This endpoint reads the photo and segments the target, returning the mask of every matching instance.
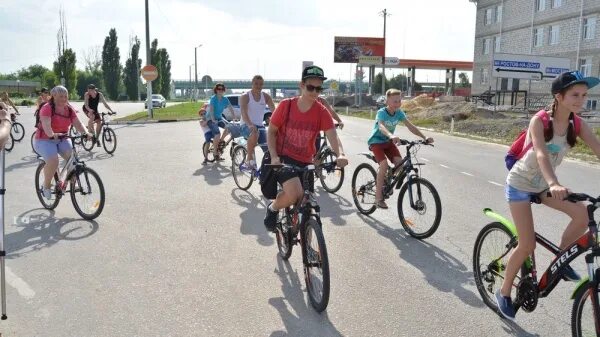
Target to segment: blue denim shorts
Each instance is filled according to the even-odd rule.
[[[517,202],[530,201],[532,196],[536,196],[540,193],[532,192],[528,192],[519,190],[507,184],[505,187],[505,196],[507,201],[510,202]]]
[[[264,144],[267,142],[266,131],[265,127],[261,125],[262,126],[255,125],[259,133],[259,138],[258,136],[257,144]],[[247,139],[250,135],[250,129],[247,125],[243,124],[241,128],[241,134]]]
[[[70,139],[55,140],[53,139],[35,139],[34,144],[35,149],[38,154],[46,161],[50,159],[55,158],[60,154],[64,154],[70,152],[72,149],[72,147]]]
[[[215,136],[220,135],[220,132],[219,125],[211,120],[210,119],[207,123],[207,125],[210,129],[212,134],[212,137],[217,137]]]

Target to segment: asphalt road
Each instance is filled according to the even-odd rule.
[[[0,322],[2,336],[536,336],[570,336],[571,292],[575,284],[562,282],[549,297],[542,300],[534,313],[519,312],[517,324],[508,323],[484,306],[475,287],[472,270],[472,251],[477,232],[490,221],[480,211],[489,206],[508,216],[502,185],[507,173],[503,163],[505,147],[433,133],[437,146],[422,148],[418,157],[427,164],[422,173],[440,192],[444,213],[439,230],[425,242],[410,238],[400,226],[395,208],[377,211],[370,217],[358,216],[349,191],[354,168],[365,159],[357,153],[367,150],[366,143],[373,122],[345,117],[346,128],[340,133],[350,160],[343,188],[335,196],[318,189],[332,276],[331,299],[326,313],[315,314],[306,296],[299,250],[285,263],[278,257],[275,239],[262,226],[265,204],[257,184],[247,192],[236,189],[227,160],[221,164],[202,166],[201,135],[196,122],[114,126],[118,136],[117,152],[111,157],[98,148],[83,159],[102,176],[107,196],[105,209],[97,221],[82,221],[66,197],[54,212],[41,209],[34,191],[33,177],[38,161],[29,148],[32,112],[24,109],[21,119],[28,128],[25,140],[6,156],[6,227],[8,320]],[[600,170],[594,166],[566,161],[558,171],[562,182],[577,191],[593,194]],[[537,230],[556,242],[567,222],[565,216],[536,207]],[[540,270],[547,265],[549,256],[540,251],[537,257]],[[403,127],[396,133],[411,139]],[[395,206],[396,194],[388,203]]]

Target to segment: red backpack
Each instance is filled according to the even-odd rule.
[[[533,147],[533,143],[530,141],[525,147],[525,143],[527,136],[528,128],[521,131],[515,140],[510,147],[505,157],[505,161],[507,169],[510,170],[518,160],[522,158],[527,152],[527,151]],[[534,115],[537,116],[542,120],[543,125],[543,129],[546,130],[549,128],[550,116],[547,111],[541,110]],[[570,122],[574,124],[574,127],[576,136],[579,136],[581,125],[581,119],[573,113],[571,113],[569,118]]]

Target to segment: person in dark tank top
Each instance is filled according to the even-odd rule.
[[[89,84],[86,92],[84,95],[84,103],[83,110],[89,118],[88,126],[88,130],[94,135],[96,142],[97,146],[100,146],[99,137],[102,125],[101,124],[101,119],[100,115],[98,111],[98,106],[100,102],[112,113],[115,113],[108,104],[101,92],[97,90],[96,86],[93,84]],[[94,123],[96,127],[94,129]]]

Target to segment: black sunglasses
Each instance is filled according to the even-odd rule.
[[[311,92],[316,90],[317,92],[321,92],[325,89],[321,86],[314,86],[310,84],[307,84],[306,87],[307,90]]]

